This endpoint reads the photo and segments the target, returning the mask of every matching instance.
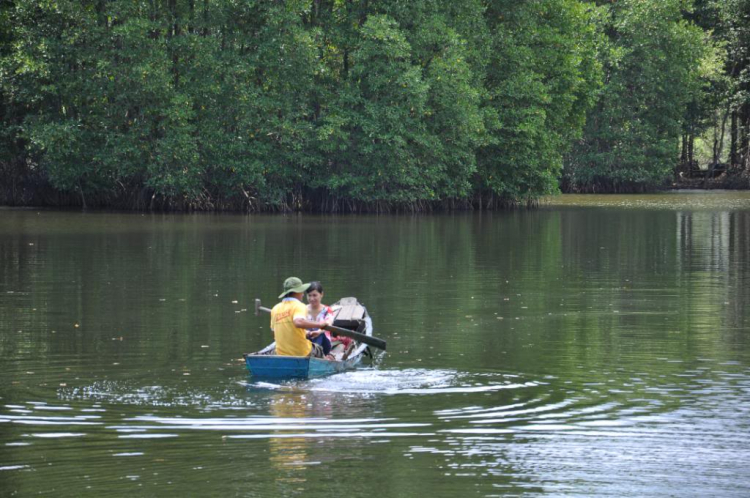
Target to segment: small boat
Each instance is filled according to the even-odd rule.
[[[355,339],[346,347],[334,339],[330,354],[335,359],[309,357],[279,356],[275,354],[275,342],[257,352],[244,354],[247,368],[254,377],[274,379],[304,379],[329,375],[341,372],[355,367],[365,355],[372,356],[368,345]],[[353,297],[342,299],[330,307],[334,313],[334,326],[372,337],[372,321],[364,306]],[[268,310],[259,306],[257,301],[256,309]]]

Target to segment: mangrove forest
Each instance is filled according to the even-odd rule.
[[[750,0],[264,0],[1,0],[0,5],[0,204],[15,206],[65,206],[131,209],[358,212],[411,211],[528,205],[557,192],[629,192],[653,190],[696,179],[732,188],[750,188]]]

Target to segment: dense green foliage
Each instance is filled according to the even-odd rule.
[[[490,1],[294,0],[280,2],[217,0],[3,0],[0,13],[0,201],[12,204],[71,204],[145,208],[378,210],[523,203],[557,190],[561,175],[567,189],[651,187],[669,177],[679,158],[679,146],[715,125],[716,108],[733,112],[734,163],[747,156],[747,36],[748,16],[739,16],[750,0],[690,2],[686,0],[595,2],[579,0]]]
[[[586,125],[584,138],[577,144],[568,162],[567,180],[578,188],[615,190],[647,187],[661,184],[670,174],[677,158],[677,146],[687,105],[700,90],[702,74],[699,70],[711,47],[702,30],[684,19],[682,9],[687,7],[685,0],[664,0],[656,2],[645,2],[641,0],[623,0],[609,5],[603,19],[603,29],[608,38],[601,57],[605,64],[606,82]]]
[[[629,191],[653,188],[670,181],[673,175],[687,173],[700,167],[727,169],[729,184],[736,178],[739,186],[749,186],[750,85],[750,0],[666,0],[655,2],[636,0],[622,0],[603,6],[600,31],[606,34],[606,41],[599,56],[604,66],[604,84],[586,123],[583,140],[579,141],[567,159],[563,186],[573,190]],[[702,143],[706,149],[700,162],[696,151],[696,141]]]
[[[492,2],[486,13],[492,30],[492,49],[489,60],[486,84],[489,94],[489,105],[496,113],[492,144],[480,151],[480,175],[484,186],[491,192],[510,193],[514,199],[556,191],[564,154],[581,131],[586,111],[590,106],[599,83],[600,66],[595,56],[598,37],[595,27],[594,11],[582,3],[559,0],[544,2],[522,2],[505,0]]]
[[[713,127],[713,162],[727,161],[735,173],[750,172],[750,0],[696,0],[696,22],[710,32],[723,51],[720,61],[723,65],[721,73],[709,89],[706,101],[704,120],[708,126]],[[728,157],[721,157],[728,141]]]

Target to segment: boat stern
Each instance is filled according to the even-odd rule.
[[[280,356],[263,354],[245,354],[246,365],[251,374],[256,377],[267,378],[297,378],[304,379],[309,377],[310,357],[304,357]]]

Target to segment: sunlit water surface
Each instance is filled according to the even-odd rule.
[[[432,216],[302,216],[152,215],[0,209],[0,496],[54,495],[59,496],[383,496],[750,496],[750,205],[750,194],[680,192],[653,196],[562,196],[533,211]],[[247,376],[241,353],[258,349],[271,340],[266,317],[253,316],[253,298],[272,305],[284,278],[291,275],[324,281],[327,302],[352,294],[365,303],[374,319],[376,335],[388,340],[388,351],[354,371],[310,381],[269,382]]]

